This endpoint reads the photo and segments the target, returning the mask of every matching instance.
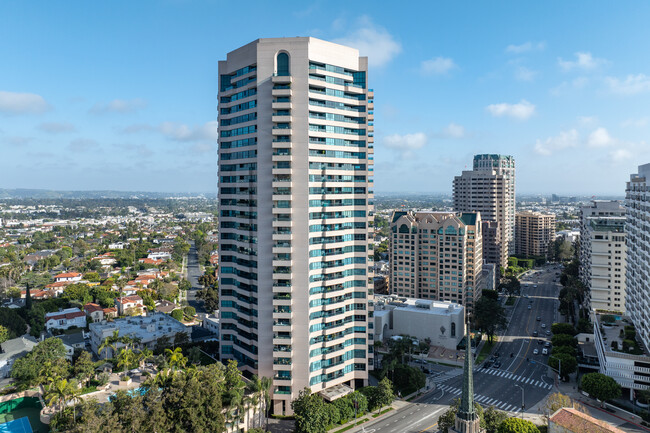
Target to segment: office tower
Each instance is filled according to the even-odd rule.
[[[543,214],[539,212],[527,211],[516,213],[515,236],[515,252],[519,255],[529,257],[546,257],[549,243],[555,240],[555,220],[556,218],[554,214]]]
[[[498,222],[494,221],[490,221],[482,220],[482,246],[484,263],[496,266],[500,266],[502,258],[502,248],[501,231]]]
[[[219,211],[220,235],[219,252],[221,352],[223,359],[236,359],[244,372],[273,378],[273,413],[291,414],[290,403],[305,386],[331,400],[367,382],[368,370],[372,365],[372,275],[370,223],[373,215],[373,92],[367,88],[367,60],[354,49],[308,37],[260,39],[228,53],[226,61],[219,61]]]
[[[486,231],[487,237],[483,239],[484,248],[486,244],[489,251],[498,251],[500,254],[498,262],[486,261],[506,268],[508,255],[514,252],[515,228],[515,159],[511,156],[488,154],[474,155],[473,170],[469,171],[463,171],[461,175],[455,177],[453,182],[454,210],[458,212],[480,212],[483,221],[493,221],[497,223],[500,234],[497,238]],[[490,244],[490,241],[499,241],[499,237],[501,244]],[[489,256],[485,259],[494,260],[493,256]]]
[[[632,174],[626,188],[626,222],[627,244],[626,300],[625,304],[627,313],[631,318],[637,330],[637,334],[647,349],[650,349],[650,227],[648,223],[650,219],[650,164],[638,166],[638,174]]]
[[[579,254],[580,264],[579,275],[581,280],[588,290],[585,301],[592,310],[604,310],[625,313],[625,307],[627,248],[625,242],[625,208],[617,201],[593,201],[591,205],[582,207],[580,211],[580,249]]]
[[[390,276],[391,294],[402,296],[438,300],[463,304],[470,313],[481,294],[480,281],[483,263],[482,256],[481,217],[478,213],[414,212],[395,211],[391,217],[390,252]]]

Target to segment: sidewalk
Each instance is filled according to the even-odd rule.
[[[551,393],[559,392],[567,396],[585,406],[588,410],[590,416],[607,422],[628,432],[631,427],[638,431],[650,432],[650,428],[645,427],[641,425],[642,418],[615,407],[613,412],[601,408],[599,403],[595,399],[586,396],[579,392],[574,382],[559,382],[559,388],[555,386]],[[525,411],[524,418],[541,425],[546,425],[546,420],[544,411],[545,398],[532,407]]]

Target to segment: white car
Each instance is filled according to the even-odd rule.
[[[533,353],[534,355],[538,355],[539,353],[538,349],[534,349]]]

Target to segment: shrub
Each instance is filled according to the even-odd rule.
[[[612,350],[618,351],[619,350],[618,343],[617,341],[612,341],[611,346]]]

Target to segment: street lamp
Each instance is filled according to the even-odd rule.
[[[523,414],[525,407],[524,389],[523,387],[517,384],[515,384],[515,386],[520,388],[522,393],[521,414],[521,415],[523,421]]]

